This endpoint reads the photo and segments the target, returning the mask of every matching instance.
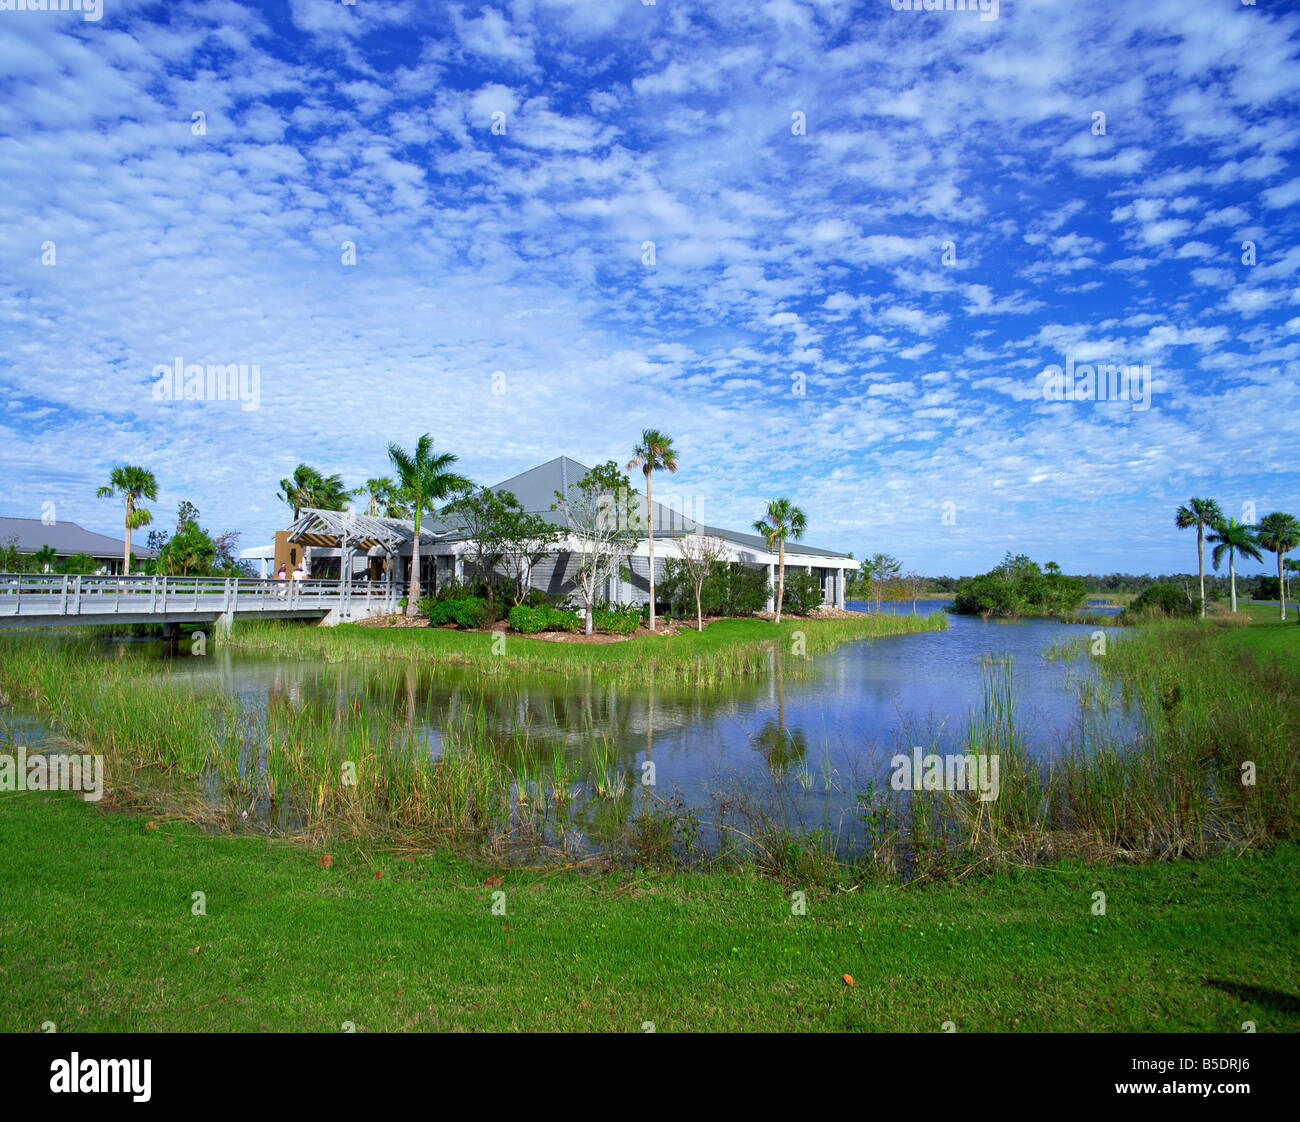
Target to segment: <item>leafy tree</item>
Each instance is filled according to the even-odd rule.
[[[797,540],[801,539],[806,529],[806,516],[802,510],[792,504],[786,498],[770,500],[766,514],[754,523],[754,529],[763,536],[769,550],[779,546],[779,581],[776,602],[775,623],[780,623],[785,580],[785,542],[789,536]]]
[[[153,519],[150,511],[138,505],[141,499],[155,500],[157,496],[157,481],[152,473],[138,466],[123,465],[112,469],[109,485],[99,488],[97,494],[100,499],[120,496],[124,503],[125,513],[124,574],[129,574],[131,558],[131,535],[133,529],[149,524]]]
[[[1063,575],[1058,565],[1049,562],[1046,574],[1026,555],[1014,555],[1008,552],[1001,563],[988,573],[972,578],[962,578],[958,583],[951,610],[957,614],[1008,617],[1023,615],[1051,615],[1068,613],[1080,607],[1087,598],[1087,586],[1078,578]]]
[[[1212,562],[1217,572],[1224,554],[1228,555],[1231,586],[1231,609],[1234,614],[1237,610],[1237,598],[1235,560],[1238,555],[1262,562],[1262,553],[1252,528],[1232,518],[1216,526],[1211,534],[1207,535],[1206,540],[1215,546],[1212,555]]]
[[[635,447],[632,458],[626,466],[628,470],[638,468],[644,473],[646,484],[647,533],[649,561],[649,630],[654,632],[656,624],[656,607],[654,553],[654,533],[652,495],[652,476],[655,471],[665,469],[674,474],[678,469],[677,452],[673,446],[672,439],[658,430],[647,429],[642,432],[641,442]]]
[[[56,550],[47,544],[43,546],[32,555],[32,560],[38,572],[49,573],[57,560]]]
[[[863,586],[869,597],[875,601],[878,613],[887,588],[901,573],[901,562],[889,555],[879,552],[862,562],[859,569]]]
[[[1264,517],[1259,523],[1256,529],[1256,535],[1259,545],[1264,549],[1275,554],[1277,558],[1278,584],[1280,595],[1281,612],[1280,619],[1286,621],[1286,600],[1283,582],[1284,572],[1283,555],[1300,547],[1300,521],[1295,516],[1281,512],[1273,512]]]
[[[585,610],[585,634],[592,634],[594,606],[602,599],[605,585],[640,538],[639,518],[633,493],[615,462],[610,461],[589,470],[576,485],[571,485],[567,493],[557,490],[552,509],[561,512],[570,537],[577,547],[579,561],[576,575],[579,591]]]
[[[163,547],[155,563],[155,570],[164,575],[207,575],[211,569],[216,550],[212,538],[194,521],[190,520],[182,523]]]
[[[389,456],[398,476],[401,493],[411,504],[414,526],[410,575],[406,613],[411,619],[418,615],[420,595],[420,521],[422,513],[433,512],[433,504],[446,500],[449,495],[472,488],[471,481],[451,470],[458,457],[449,453],[434,453],[431,435],[426,432],[419,439],[413,453],[408,453],[396,444],[389,444]]]
[[[1192,497],[1187,504],[1179,507],[1176,513],[1176,526],[1181,529],[1197,528],[1198,568],[1200,582],[1201,612],[1203,619],[1205,611],[1204,541],[1207,529],[1217,530],[1224,520],[1223,513],[1217,502],[1211,499]]]
[[[495,491],[486,487],[476,487],[461,494],[443,511],[444,515],[454,520],[474,546],[475,568],[478,578],[485,581],[489,602],[493,601],[498,566],[506,565],[508,579],[513,583],[518,578],[515,603],[519,603],[527,591],[526,570],[546,553],[546,547],[559,535],[556,529],[539,516],[527,513],[515,495],[508,491]]]

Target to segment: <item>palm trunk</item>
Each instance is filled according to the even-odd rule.
[[[1235,551],[1230,551],[1231,602],[1231,609],[1234,615],[1237,613],[1237,597],[1235,583]]]
[[[653,633],[656,627],[655,587],[654,547],[652,501],[652,472],[646,471],[645,475],[647,486],[647,521],[649,565],[649,630]]]
[[[1203,549],[1203,528],[1198,524],[1198,566],[1199,574],[1201,603],[1200,612],[1201,618],[1205,619],[1206,613],[1204,574]]]
[[[418,615],[418,603],[420,596],[420,555],[419,550],[420,540],[419,511],[417,506],[414,522],[414,534],[412,544],[411,567],[408,588],[408,602],[405,615],[409,618]]]
[[[129,575],[130,569],[131,547],[131,528],[129,514],[125,528],[124,559],[124,575]]]
[[[775,622],[779,625],[781,618],[781,611],[783,602],[784,582],[785,561],[784,550],[784,539],[780,541],[779,560],[779,581],[776,608]]]
[[[1279,586],[1281,605],[1281,611],[1280,618],[1282,622],[1286,622],[1286,590],[1283,581],[1283,557],[1281,552],[1277,553],[1278,563],[1278,570]]]

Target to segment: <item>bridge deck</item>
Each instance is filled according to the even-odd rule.
[[[382,582],[325,580],[282,581],[244,578],[0,574],[0,628],[122,623],[230,621],[236,618],[317,618],[332,622],[398,610],[398,591]]]

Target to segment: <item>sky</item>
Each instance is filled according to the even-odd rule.
[[[116,464],[142,464],[160,481],[154,524],[169,529],[180,501],[194,502],[210,531],[241,530],[243,547],[263,545],[290,520],[277,483],[303,461],[356,486],[391,471],[385,449],[429,433],[468,476],[489,485],[556,456],[626,463],[643,427],[672,435],[681,468],[655,478],[655,497],[709,524],[748,529],[772,497],[788,497],[807,513],[807,543],[864,556],[882,550],[929,575],[983,572],[1011,549],[1077,572],[1194,572],[1196,536],[1173,528],[1176,506],[1203,494],[1243,521],[1280,509],[1299,514],[1300,374],[1300,3],[1205,0],[986,2],[986,11],[895,10],[903,1],[498,0],[490,4],[315,0],[269,3],[101,1],[93,11],[42,11],[0,0],[0,514],[67,519],[121,537],[121,505],[94,497]],[[233,401],[184,376],[193,365],[248,368]],[[1132,375],[1126,400],[1084,378],[1099,363]]]

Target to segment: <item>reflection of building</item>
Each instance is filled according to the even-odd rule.
[[[290,572],[302,549],[310,547],[313,576],[386,579],[391,570],[400,582],[408,581],[414,531],[412,522],[351,513],[306,509],[291,527],[277,533],[274,549],[249,549],[241,557],[273,562],[272,573],[283,563]],[[681,556],[676,543],[685,535],[702,534],[721,539],[727,548],[724,559],[752,568],[766,568],[774,588],[780,556],[759,535],[705,525],[657,502],[653,504],[656,582],[663,579],[665,561]],[[422,586],[431,589],[441,582],[465,579],[467,567],[472,574],[474,545],[452,521],[428,516],[421,523],[420,560]],[[562,515],[550,509],[557,491],[568,492],[589,470],[569,457],[559,457],[494,486],[492,490],[512,492],[527,512],[538,514],[556,526],[564,526]],[[825,600],[843,608],[847,573],[858,568],[858,563],[845,555],[796,541],[786,542],[786,572],[802,569],[818,576]],[[529,571],[530,585],[559,596],[574,592],[577,560],[572,542],[561,539],[555,548]],[[642,603],[649,599],[649,540],[641,538],[628,555],[629,580],[612,577],[606,597],[615,603]],[[644,518],[645,496],[634,490]]]
[[[33,555],[48,545],[55,552],[55,566],[80,553],[88,555],[98,563],[103,573],[118,573],[122,571],[125,548],[125,541],[86,530],[75,522],[65,521],[46,522],[40,519],[0,517],[0,547],[6,547],[12,542],[20,554]],[[155,556],[154,550],[139,546],[133,542],[132,551],[134,562]]]

